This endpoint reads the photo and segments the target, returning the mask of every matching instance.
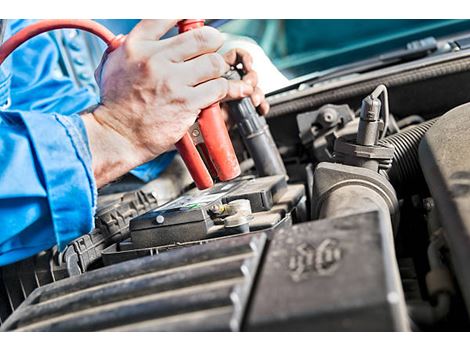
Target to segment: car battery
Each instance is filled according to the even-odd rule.
[[[287,222],[306,221],[306,205],[305,188],[302,184],[288,185],[283,176],[272,176],[256,178],[251,176],[219,184],[208,190],[193,190],[168,203],[132,220],[130,224],[131,235],[129,239],[106,248],[103,252],[103,263],[107,265],[142,256],[154,254],[178,247],[196,244],[224,237],[276,228],[281,223]],[[240,201],[249,204],[249,214],[243,214],[239,217],[224,214],[221,210],[231,208],[233,204]],[[241,223],[237,222],[241,218],[246,220]]]

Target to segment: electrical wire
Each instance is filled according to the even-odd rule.
[[[370,97],[374,100],[379,99],[380,99],[382,105],[381,112],[381,116],[384,124],[380,139],[385,138],[387,132],[389,127],[389,112],[388,95],[388,91],[385,85],[381,84],[371,93]]]
[[[102,39],[108,46],[107,53],[117,48],[122,42],[124,36],[120,35],[115,35],[108,29],[102,25],[94,21],[90,20],[58,19],[52,19],[50,20],[41,20],[22,29],[12,36],[0,46],[0,65],[4,62],[7,57],[18,47],[28,40],[40,34],[53,30],[69,28],[72,29],[80,29],[91,33]]]

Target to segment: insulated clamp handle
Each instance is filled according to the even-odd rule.
[[[287,172],[278,149],[272,136],[268,125],[264,116],[259,115],[249,96],[236,101],[232,101],[228,102],[229,110],[231,119],[236,123],[238,130],[249,153],[254,162],[258,175],[263,176],[283,175],[287,178]],[[243,76],[244,71],[234,68],[227,73],[225,77],[230,80],[241,80]]]
[[[176,147],[184,161],[196,185],[200,189],[205,189],[213,186],[213,180],[208,168],[222,181],[228,181],[240,175],[240,167],[221,113],[219,103],[215,103],[210,106],[202,110],[198,118],[197,124],[199,129],[193,129],[193,137],[195,130],[197,136],[202,138],[201,152],[205,160],[208,165],[205,164],[190,134],[186,133],[181,140],[176,143]],[[204,26],[204,20],[200,19],[189,19],[178,22],[178,28],[180,33]]]

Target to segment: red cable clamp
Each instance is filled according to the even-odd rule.
[[[196,185],[200,189],[205,189],[213,186],[213,181],[212,177],[217,177],[222,181],[228,181],[240,175],[240,167],[221,113],[219,103],[215,103],[210,106],[202,110],[197,121],[192,127],[189,132],[184,135],[181,140],[176,143],[176,147],[184,161]],[[204,26],[204,20],[200,19],[189,19],[178,22],[179,33],[181,33]]]

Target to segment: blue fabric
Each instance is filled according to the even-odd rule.
[[[83,132],[83,123],[78,115],[68,116],[35,112],[8,111],[0,114],[2,121],[0,131],[0,162],[3,167],[0,171],[0,221],[2,225],[0,236],[0,265],[4,265],[29,256],[58,244],[62,250],[69,241],[93,229],[93,216],[96,200],[96,188],[91,168],[91,156]]]
[[[156,178],[167,168],[174,158],[176,151],[171,151],[173,152],[168,152],[161,155],[155,159],[140,166],[131,171],[131,175],[132,174],[137,177],[144,182],[148,182]]]
[[[85,128],[78,112],[97,103],[97,97],[84,88],[77,88],[70,79],[62,75],[58,64],[59,52],[50,35],[44,34],[29,41],[16,50],[0,68],[0,166],[0,222],[2,226],[0,233],[0,266],[20,260],[56,245],[61,249],[72,240],[92,230],[96,199],[96,187],[91,167],[91,157]],[[136,169],[133,174],[147,181],[159,175],[173,158],[174,153],[168,153]],[[8,23],[6,38],[31,22],[30,20],[15,20]]]
[[[11,72],[10,94],[11,98],[11,110],[26,111],[35,111],[49,113],[53,112],[66,115],[79,112],[92,105],[98,103],[98,98],[85,88],[77,88],[71,79],[62,75],[58,62],[59,56],[59,51],[50,35],[44,34],[31,39],[15,50],[7,61],[2,65],[2,69]],[[7,26],[6,39],[11,35],[34,21],[30,20],[10,20]]]

